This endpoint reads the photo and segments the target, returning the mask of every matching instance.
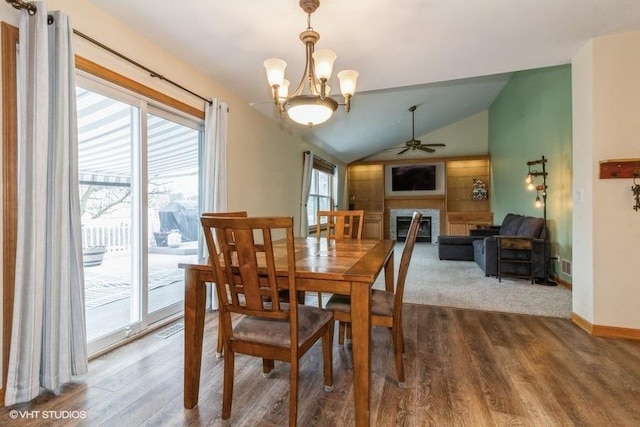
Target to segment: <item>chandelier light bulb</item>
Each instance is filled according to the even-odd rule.
[[[531,184],[533,181],[533,176],[529,173],[526,178],[525,182],[528,184]]]
[[[531,182],[527,185],[527,189],[530,191],[532,191],[536,189],[535,184],[534,186],[533,182]]]
[[[289,80],[284,79],[282,84],[278,86],[278,96],[281,101],[282,101],[288,97],[288,92],[290,84]]]
[[[265,60],[263,64],[266,70],[268,82],[271,87],[278,86],[282,85],[284,81],[284,74],[287,64],[284,60],[276,58],[271,58],[266,60]]]
[[[336,74],[340,81],[340,85],[341,93],[345,96],[353,96],[356,91],[356,85],[359,74],[357,71],[351,70],[344,70]]]
[[[536,208],[540,208],[544,205],[543,204],[539,196],[536,196],[535,202],[535,206]]]
[[[315,68],[315,74],[318,80],[329,80],[331,76],[333,68],[333,65],[337,57],[336,53],[328,49],[319,49],[314,52],[312,56],[313,56]]]

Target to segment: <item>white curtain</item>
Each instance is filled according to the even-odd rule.
[[[307,150],[304,154],[303,163],[302,184],[301,203],[300,218],[301,216],[300,225],[300,237],[308,237],[308,221],[307,206],[310,194],[313,166],[313,153]]]
[[[37,13],[31,17],[23,10],[20,25],[18,79],[18,219],[14,307],[5,405],[28,401],[37,396],[41,388],[53,390],[72,379],[73,375],[87,372],[87,348],[86,343],[79,193],[77,171],[77,134],[74,75],[75,71],[71,24],[67,16],[60,12],[51,13],[55,22],[48,26],[46,3],[36,1]]]
[[[227,212],[227,178],[226,159],[227,137],[228,105],[213,98],[211,104],[205,104],[205,122],[203,156],[202,155],[201,192],[200,198],[203,212]],[[201,230],[199,241],[199,258],[207,257],[207,250]],[[210,292],[210,309],[218,309],[218,302],[215,292]]]

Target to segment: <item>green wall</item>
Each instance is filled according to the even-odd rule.
[[[526,189],[525,180],[528,170],[527,161],[539,159],[543,156],[548,159],[546,166],[548,177],[547,215],[552,245],[552,255],[561,259],[572,260],[572,116],[571,69],[570,65],[515,72],[489,110],[489,151],[492,161],[492,190],[491,206],[496,223],[500,223],[508,212],[543,217],[542,209],[534,206],[536,191],[531,192]],[[559,261],[551,264],[551,274],[556,274],[563,280],[571,283],[571,277],[561,274]],[[538,165],[531,168],[541,170]],[[541,184],[541,177],[536,181]]]

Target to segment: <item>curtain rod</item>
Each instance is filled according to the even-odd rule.
[[[194,92],[171,80],[117,51],[90,37],[74,29],[73,33],[105,50],[138,67],[149,73],[151,77],[160,79],[206,102],[211,106],[214,101],[201,96]],[[37,11],[36,6],[31,3],[28,3],[22,0],[6,0],[6,2],[10,4],[15,8],[19,10],[26,9],[29,15],[34,15]],[[48,15],[48,23],[53,24],[53,16]]]
[[[94,44],[128,62],[140,68],[149,73],[151,77],[157,78],[170,84],[206,102],[211,106],[213,104],[212,100],[205,98],[175,82],[139,63],[133,60],[121,53],[88,36],[74,28],[73,33],[86,40]]]

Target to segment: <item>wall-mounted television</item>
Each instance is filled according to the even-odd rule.
[[[444,194],[444,164],[440,163],[426,163],[422,164],[410,164],[386,165],[386,195],[409,195],[416,196],[423,195]]]

